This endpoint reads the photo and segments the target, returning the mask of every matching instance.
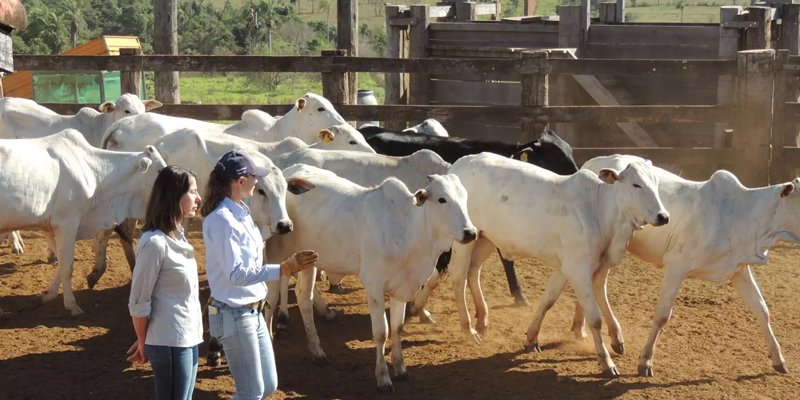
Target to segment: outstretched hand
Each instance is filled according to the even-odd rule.
[[[295,253],[280,264],[281,274],[283,276],[289,276],[314,265],[318,259],[318,254],[312,250],[304,250]]]

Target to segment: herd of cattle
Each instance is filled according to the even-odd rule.
[[[449,269],[465,340],[480,340],[490,321],[479,281],[481,265],[495,249],[502,257],[512,293],[520,303],[527,303],[515,277],[512,259],[536,258],[554,267],[527,331],[528,348],[538,352],[541,322],[568,282],[578,296],[573,328],[576,337],[586,339],[584,320],[588,325],[603,372],[611,377],[620,375],[606,348],[601,330],[603,320],[608,326],[613,352],[624,353],[622,330],[608,302],[606,283],[610,268],[618,264],[627,252],[664,270],[664,278],[649,337],[639,359],[639,374],[652,377],[654,349],[659,333],[669,319],[680,284],[686,278],[732,282],[760,324],[775,371],[788,372],[781,350],[771,328],[768,309],[752,276],[750,264],[767,264],[767,250],[778,241],[800,242],[800,180],[755,189],[745,188],[731,172],[717,171],[705,182],[688,181],[635,156],[616,155],[593,158],[578,169],[569,145],[548,129],[530,143],[515,145],[450,137],[437,121],[427,120],[410,131],[394,132],[375,126],[351,127],[325,98],[309,93],[298,99],[288,114],[277,118],[257,110],[246,111],[239,123],[224,125],[146,112],[162,104],[127,94],[100,106],[100,112],[86,108],[73,116],[61,116],[28,99],[0,99],[0,199],[7,207],[0,215],[0,229],[16,254],[25,251],[18,229],[44,230],[59,269],[41,301],[54,300],[63,284],[64,305],[74,316],[83,312],[75,300],[71,284],[75,240],[96,240],[95,265],[87,280],[92,288],[106,269],[105,246],[113,231],[119,232],[130,265],[135,260],[130,239],[136,219],[143,219],[148,194],[159,170],[172,163],[195,171],[202,188],[219,156],[236,148],[273,172],[257,182],[257,195],[249,200],[253,218],[267,240],[266,260],[276,263],[299,249],[314,248],[320,255],[318,266],[332,278],[356,274],[366,291],[376,352],[375,375],[379,389],[392,390],[392,382],[384,354],[387,331],[384,296],[390,296],[391,359],[395,378],[406,374],[400,335],[408,302],[411,313],[430,319],[424,305],[445,267]],[[316,267],[297,275],[296,293],[311,353],[318,360],[326,359],[314,325],[313,308],[330,319],[334,314],[315,291]],[[276,326],[279,330],[288,317],[285,282],[270,282],[269,299],[273,305],[282,296]],[[476,312],[476,324],[470,319],[465,298],[468,283]]]

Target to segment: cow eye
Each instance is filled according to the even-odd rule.
[[[351,145],[355,145],[358,143],[354,140],[350,140],[348,143]]]
[[[130,114],[132,112],[130,110],[126,110],[124,111],[126,114]]]
[[[325,110],[324,107],[320,107],[316,110],[320,112],[321,112]]]
[[[633,186],[638,189],[641,189],[641,186],[638,184],[634,183]]]
[[[266,197],[266,194],[264,190],[262,189],[258,189],[258,193],[262,196]]]
[[[447,202],[446,199],[442,198],[440,198],[439,197],[438,202],[443,204]]]

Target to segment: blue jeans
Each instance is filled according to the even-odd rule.
[[[271,340],[268,333],[265,321],[260,311],[241,307],[236,309],[218,301],[214,300],[210,303],[219,311],[215,314],[209,313],[209,324],[210,334],[218,339],[223,347],[228,365],[236,387],[235,400],[259,400],[272,394],[277,388],[277,375],[274,355]]]
[[[196,378],[198,363],[198,346],[188,347],[178,347],[151,345],[145,345],[145,353],[152,366],[154,376],[155,396],[156,400],[191,400]]]

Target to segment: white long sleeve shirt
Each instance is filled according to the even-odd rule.
[[[174,239],[159,230],[145,231],[139,241],[133,273],[129,301],[129,311],[131,316],[149,318],[145,344],[178,347],[190,347],[203,342],[202,314],[199,296],[199,289],[197,265],[192,247],[180,231],[176,231]]]
[[[262,264],[263,259],[264,241],[258,229],[251,218],[249,208],[243,203],[237,203],[229,198],[224,198],[214,211],[203,219],[203,235],[206,253],[206,272],[212,297],[233,307],[239,307],[265,299],[267,292],[265,281],[280,279],[280,264]]]

